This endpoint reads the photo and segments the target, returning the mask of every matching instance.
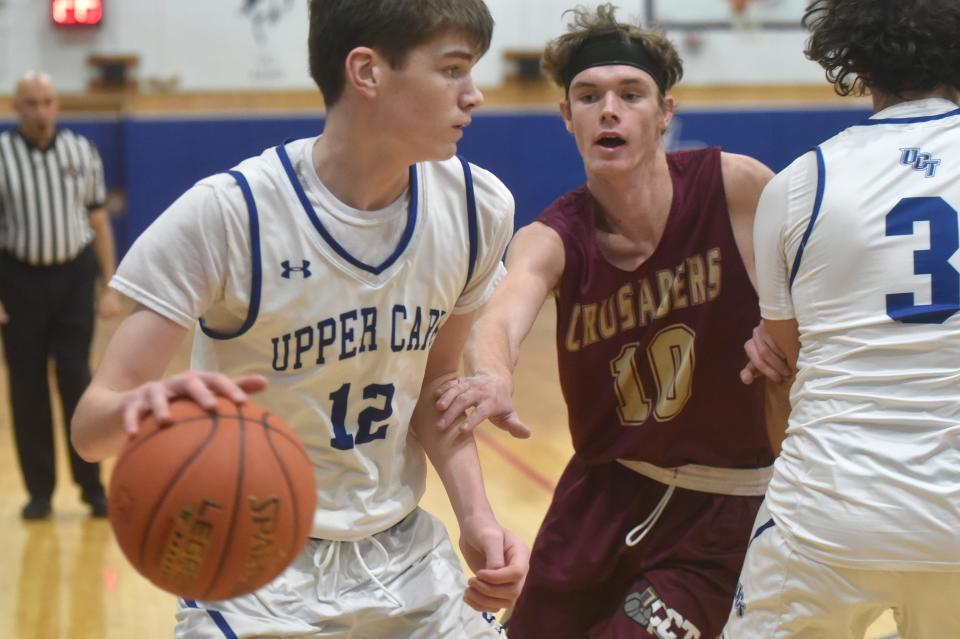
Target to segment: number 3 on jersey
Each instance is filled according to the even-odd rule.
[[[941,324],[960,309],[960,275],[949,261],[960,246],[960,236],[958,232],[958,212],[940,197],[914,197],[902,199],[886,217],[886,236],[906,236],[914,234],[914,223],[924,221],[929,222],[930,249],[914,251],[914,274],[931,276],[931,304],[916,305],[913,293],[895,293],[886,295],[887,315],[895,320],[906,323]]]
[[[387,424],[383,424],[373,431],[373,423],[385,421],[390,418],[393,412],[392,402],[395,390],[394,384],[370,384],[363,388],[363,399],[374,400],[375,404],[362,410],[358,416],[358,428],[356,436],[347,432],[345,423],[351,385],[347,382],[329,396],[332,402],[331,419],[335,435],[331,440],[331,446],[339,450],[349,450],[359,445],[386,438]],[[382,405],[376,405],[382,397]]]
[[[656,421],[667,421],[677,416],[683,409],[691,395],[695,360],[694,353],[695,332],[685,324],[674,324],[663,329],[654,336],[647,347],[647,359],[657,387],[656,402],[650,400],[641,380],[636,354],[640,348],[639,341],[624,345],[617,357],[610,362],[611,373],[615,381],[615,390],[619,401],[618,411],[621,423],[626,426],[642,425],[649,417],[652,411]]]

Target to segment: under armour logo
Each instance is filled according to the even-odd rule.
[[[923,152],[918,148],[900,148],[901,153],[900,164],[907,166],[911,166],[915,170],[925,172],[925,177],[930,178],[935,176],[936,170],[941,163],[941,159],[934,159],[930,153]]]
[[[302,266],[298,267],[291,267],[289,260],[285,260],[280,263],[284,270],[281,275],[285,279],[291,279],[291,274],[295,272],[301,273],[304,279],[309,278],[312,274],[310,270],[309,271],[310,262],[306,260],[302,260]]]

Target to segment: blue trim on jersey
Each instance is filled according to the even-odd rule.
[[[248,182],[243,174],[234,170],[226,172],[235,179],[241,190],[247,207],[249,223],[252,273],[250,299],[246,319],[239,329],[232,333],[224,333],[207,328],[202,318],[200,320],[200,327],[204,334],[213,339],[220,340],[227,340],[241,336],[252,327],[258,316],[261,297],[262,279],[262,272],[259,221],[257,206]]]
[[[204,609],[217,626],[219,630],[223,633],[225,639],[238,639],[238,636],[229,625],[222,613],[216,610]],[[193,600],[183,599],[184,603],[187,607],[200,610],[201,609],[197,601]]]
[[[954,116],[960,115],[960,107],[958,109],[944,113],[935,115],[898,118],[868,119],[853,126],[868,126],[886,124],[906,124],[919,123],[938,120]]]
[[[774,520],[772,518],[758,528],[752,537],[749,543],[751,543],[757,538],[764,532],[769,529],[775,526]]]
[[[816,221],[819,215],[824,194],[825,184],[825,164],[821,148],[819,146],[815,148],[816,153],[818,177],[817,188],[813,211],[806,230],[797,251],[791,271],[789,280],[788,289],[792,290],[793,283],[798,273],[804,249],[809,239]]]
[[[418,205],[418,186],[416,165],[409,167],[410,201],[406,226],[399,243],[394,251],[384,262],[377,266],[369,265],[357,259],[338,243],[324,226],[310,203],[304,190],[294,170],[284,145],[278,145],[276,150],[290,182],[307,215],[316,229],[329,246],[342,258],[352,265],[373,274],[378,275],[390,267],[402,254],[411,240],[416,224]]]
[[[478,224],[476,204],[472,172],[468,162],[460,156],[457,156],[462,165],[465,181],[469,243],[469,255],[468,272],[464,289],[468,286],[472,279],[475,270],[478,252]]]

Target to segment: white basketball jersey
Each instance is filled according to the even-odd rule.
[[[499,262],[512,231],[512,197],[495,177],[456,158],[443,162],[422,163],[410,168],[409,207],[401,219],[399,238],[376,264],[365,263],[337,241],[330,215],[315,208],[316,192],[307,193],[301,182],[305,170],[312,172],[312,139],[295,141],[243,162],[227,175],[214,176],[196,186],[219,204],[220,217],[188,235],[203,237],[214,253],[224,241],[223,259],[192,265],[190,253],[181,257],[188,264],[182,271],[208,272],[185,296],[181,282],[157,283],[146,265],[165,273],[160,249],[172,236],[162,218],[181,218],[179,226],[193,224],[181,210],[194,208],[190,192],[158,221],[158,229],[132,248],[113,285],[175,321],[202,314],[201,327],[195,334],[191,367],[234,375],[260,373],[270,379],[269,389],[253,398],[290,423],[304,443],[316,469],[318,504],[311,537],[352,541],[389,528],[415,509],[425,487],[425,463],[422,449],[407,429],[420,392],[429,348],[450,314],[469,311],[483,303],[503,271]]]
[[[835,565],[887,569],[957,570],[960,565],[960,259],[960,108],[939,99],[899,104],[837,135],[781,173],[768,189],[785,193],[784,201],[809,190],[813,204],[794,216],[765,191],[757,217],[758,265],[764,318],[798,320],[801,344],[788,433],[768,491],[767,504],[775,520],[788,531],[800,551],[814,559]]]

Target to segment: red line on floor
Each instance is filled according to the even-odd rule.
[[[544,476],[492,436],[486,433],[481,427],[474,431],[475,438],[490,448],[508,463],[534,483],[542,488],[552,495],[554,488],[554,483]]]

